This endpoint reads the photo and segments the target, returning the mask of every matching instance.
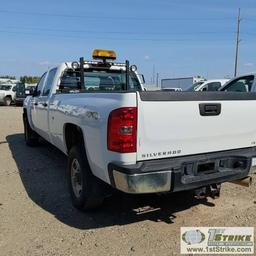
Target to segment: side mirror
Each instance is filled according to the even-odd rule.
[[[38,92],[37,87],[32,94],[32,97],[36,97],[40,95],[40,89]]]

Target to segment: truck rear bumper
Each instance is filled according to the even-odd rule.
[[[251,148],[240,149],[211,153],[188,156],[179,157],[157,160],[143,161],[133,165],[123,165],[112,163],[109,164],[108,168],[111,185],[116,188],[126,193],[139,194],[147,193],[172,192],[195,189],[209,185],[241,179],[248,176],[251,167],[252,157],[256,156],[256,147]]]

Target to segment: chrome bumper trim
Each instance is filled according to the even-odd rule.
[[[162,192],[166,192],[170,191],[171,187],[171,171],[164,171],[148,173],[134,174],[128,174],[122,173],[116,170],[113,170],[113,176],[116,188],[124,192],[134,194],[155,193]]]

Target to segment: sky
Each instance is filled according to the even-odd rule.
[[[200,75],[210,79],[217,78],[232,77],[234,70],[235,46],[238,8],[241,7],[241,37],[239,59],[238,74],[248,73],[256,70],[256,0],[157,0],[131,0],[127,1],[117,0],[100,0],[96,1],[78,0],[74,1],[66,0],[46,0],[42,1],[26,0],[2,0],[0,7],[0,75],[14,75],[18,77],[22,75],[41,75],[46,69],[62,62],[78,60],[82,56],[91,61],[91,52],[96,48],[115,50],[118,56],[117,61],[124,62],[127,58],[131,64],[136,64],[140,73],[144,74],[148,84],[157,79],[155,74],[159,73],[159,79]]]

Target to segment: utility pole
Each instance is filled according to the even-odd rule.
[[[235,62],[234,73],[234,77],[238,76],[237,75],[238,60],[239,50],[239,45],[241,41],[240,38],[240,25],[241,21],[240,14],[240,7],[238,10],[237,28],[237,32],[236,43],[236,49]]]
[[[153,64],[152,76],[153,78],[153,85],[155,85],[155,64]]]
[[[159,73],[157,71],[156,76],[156,87],[158,87],[159,83]]]

